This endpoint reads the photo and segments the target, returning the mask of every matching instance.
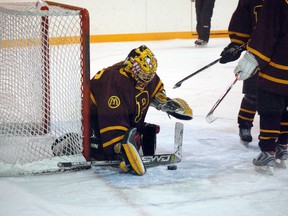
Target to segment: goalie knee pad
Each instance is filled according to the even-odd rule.
[[[119,167],[123,172],[127,172],[131,170],[132,169],[135,173],[139,175],[143,175],[146,171],[146,168],[142,161],[142,160],[136,148],[135,137],[137,129],[135,128],[130,128],[126,133],[123,140],[122,140],[121,144],[116,144],[114,147],[114,151],[119,154],[121,162],[120,163]]]

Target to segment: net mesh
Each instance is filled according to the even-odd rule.
[[[28,171],[27,166],[32,167],[32,164],[40,163],[40,168],[34,170],[46,172],[57,168],[55,163],[51,162],[52,166],[43,166],[43,161],[61,160],[70,156],[82,160],[83,143],[82,108],[83,88],[82,71],[83,65],[81,39],[81,23],[79,10],[72,10],[57,6],[49,6],[49,10],[40,10],[35,7],[35,3],[1,3],[0,8],[0,112],[0,167],[0,175],[5,175],[9,169],[11,173],[20,173],[20,167],[25,167],[24,172],[33,172],[32,168]],[[59,147],[53,145],[67,134],[73,134],[66,143],[63,151],[59,153]],[[12,167],[18,167],[14,172]]]

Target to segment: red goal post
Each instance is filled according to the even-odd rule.
[[[46,4],[36,6],[36,2],[16,3],[0,3],[0,114],[0,176],[34,173],[53,172],[58,171],[57,162],[62,161],[81,161],[90,159],[90,151],[89,96],[90,90],[89,86],[90,74],[89,14],[86,9],[69,5],[47,1]],[[66,142],[56,149],[55,145],[64,138]]]

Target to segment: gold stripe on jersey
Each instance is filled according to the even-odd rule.
[[[256,111],[253,111],[242,108],[240,108],[240,110],[247,113],[256,114]]]
[[[157,85],[154,91],[151,95],[152,99],[158,92],[160,92],[165,89],[164,88],[162,81],[160,80]]]
[[[247,43],[241,40],[237,39],[235,39],[231,38],[231,40],[230,38],[231,42],[239,44],[245,44]]]
[[[121,72],[119,73],[123,75],[128,78],[130,77],[126,74],[130,72],[126,72],[123,67],[121,68],[120,68],[119,72]],[[130,73],[131,75],[133,74],[131,73]],[[132,75],[132,77],[133,77],[133,76]]]
[[[288,85],[288,80],[285,80],[273,77],[265,74],[261,72],[260,71],[258,76],[270,81],[282,84]]]
[[[248,51],[257,56],[263,60],[267,62],[270,62],[271,59],[268,57],[264,55],[258,51],[250,47],[249,46],[248,44],[247,49]]]
[[[267,133],[273,133],[278,134],[281,132],[278,130],[270,130],[260,129],[260,132]]]
[[[278,137],[269,137],[259,136],[259,139],[264,140],[274,139],[278,139]]]
[[[238,116],[238,117],[244,120],[247,120],[252,122],[254,119],[255,118],[249,118],[239,115]]]
[[[288,126],[288,122],[281,122],[280,125],[284,126]]]
[[[93,79],[95,79],[95,80],[100,78],[105,71],[105,68],[101,70],[94,75]]]
[[[100,130],[100,134],[104,133],[108,131],[114,130],[118,130],[125,131],[125,132],[129,129],[127,127],[121,126],[108,126],[110,127],[106,127]]]
[[[235,35],[239,37],[249,38],[252,36],[250,34],[246,34],[238,32],[230,31],[228,31],[228,34],[231,35]]]
[[[97,103],[92,93],[90,91],[90,98],[92,102],[96,107],[97,105]]]
[[[107,147],[111,145],[121,141],[122,139],[123,141],[124,135],[122,135],[120,136],[115,138],[107,142],[103,143],[103,148]]]
[[[108,126],[110,127],[106,127],[100,130],[100,134],[102,134],[108,131],[114,130],[118,130],[125,131],[125,133],[128,129],[127,127],[121,126]],[[110,140],[110,141],[103,143],[103,146],[104,148],[120,141],[124,138],[124,135],[120,135],[122,136],[119,136],[115,138]]]
[[[288,66],[283,65],[275,63],[276,62],[271,61],[269,64],[274,67],[278,69],[284,70],[288,70]]]

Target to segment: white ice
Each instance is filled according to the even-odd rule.
[[[153,50],[158,59],[159,66],[158,73],[164,82],[168,96],[184,98],[191,106],[195,115],[192,121],[182,121],[184,125],[183,159],[178,165],[178,169],[170,172],[165,165],[154,168],[149,168],[144,176],[135,176],[128,174],[120,174],[117,170],[110,168],[96,168],[75,172],[34,176],[6,177],[0,178],[0,215],[7,216],[76,216],[80,215],[87,216],[118,215],[132,216],[228,216],[283,216],[288,215],[288,170],[276,169],[273,176],[263,175],[255,172],[252,161],[260,152],[258,147],[259,117],[256,116],[253,129],[253,141],[247,149],[239,142],[237,116],[242,96],[242,84],[239,80],[213,114],[219,119],[210,124],[206,122],[205,117],[215,102],[234,79],[233,70],[238,61],[224,65],[218,63],[203,71],[183,83],[181,87],[173,89],[176,82],[217,59],[230,40],[226,39],[211,39],[206,48],[194,48],[194,40],[179,40],[91,44],[91,76],[101,69],[124,59],[131,49],[145,44]],[[146,119],[147,122],[159,124],[161,128],[157,144],[157,153],[168,153],[173,151],[173,138],[175,119],[169,119],[165,113],[157,111],[151,108]]]

